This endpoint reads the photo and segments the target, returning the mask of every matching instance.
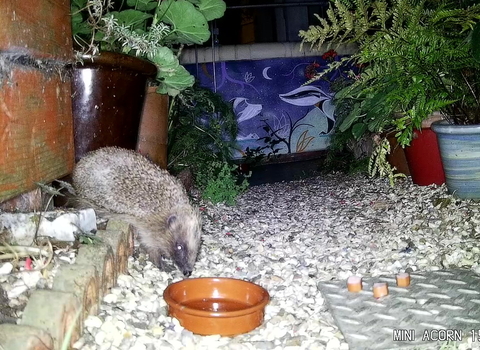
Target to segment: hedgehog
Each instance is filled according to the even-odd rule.
[[[192,206],[185,189],[179,180],[137,152],[116,147],[105,147],[88,153],[77,163],[72,175],[73,183],[79,200],[92,205],[98,210],[105,211],[108,218],[109,213],[133,225],[137,233],[141,245],[148,254],[151,261],[160,268],[164,268],[163,258],[169,258],[187,278],[191,275],[199,250],[201,235],[201,219],[198,209]]]

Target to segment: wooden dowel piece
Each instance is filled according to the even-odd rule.
[[[117,274],[115,268],[114,256],[112,248],[109,244],[102,243],[100,244],[96,243],[91,245],[82,245],[79,249],[75,264],[76,265],[93,265],[96,269],[97,273],[99,277],[100,297],[102,297],[109,292],[109,291],[116,283]]]
[[[35,327],[41,329],[47,332],[53,337],[54,349],[59,349],[66,336],[71,332],[70,343],[69,349],[79,338],[79,331],[80,327],[79,320],[81,316],[82,308],[76,296],[72,293],[68,293],[50,290],[35,290],[31,295],[29,300],[25,308],[20,324]]]
[[[99,305],[99,278],[95,266],[91,265],[85,265],[75,264],[73,265],[62,265],[56,275],[53,282],[53,290],[72,293],[77,297],[81,304],[83,309],[82,316],[79,323],[81,325],[80,332],[82,331],[84,320],[90,315],[95,315],[98,313]]]
[[[34,327],[24,325],[6,324],[0,324],[0,349],[9,350],[53,350],[53,340],[49,333],[41,329]]]

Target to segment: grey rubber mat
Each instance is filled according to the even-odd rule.
[[[319,282],[317,286],[322,293],[351,350],[397,349],[402,348],[431,349],[440,341],[457,341],[461,338],[468,336],[480,343],[480,276],[469,270],[445,270],[422,273],[411,273],[410,287],[402,288],[396,286],[395,276],[383,276],[363,279],[363,290],[358,293],[352,293],[347,290],[346,281]],[[389,295],[379,299],[373,298],[372,285],[377,282],[388,282]]]

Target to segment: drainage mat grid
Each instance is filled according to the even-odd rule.
[[[480,276],[469,270],[444,270],[421,273],[412,273],[410,286],[403,288],[396,286],[395,276],[381,276],[373,278],[363,278],[363,290],[357,293],[348,292],[346,281],[319,282],[317,286],[322,293],[338,326],[344,335],[351,350],[362,350],[410,348],[430,348],[438,341],[458,341],[463,337],[469,336],[475,341],[480,342]],[[372,288],[375,282],[388,282],[389,295],[378,299],[374,298]]]

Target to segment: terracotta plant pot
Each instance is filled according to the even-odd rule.
[[[434,184],[441,185],[445,183],[445,177],[436,134],[429,128],[422,128],[422,130],[415,130],[411,144],[407,147],[405,147],[405,153],[412,178],[412,182],[421,186],[426,186]]]
[[[148,61],[122,54],[107,52],[103,52],[98,56],[82,56],[83,62],[75,64],[73,68],[72,90],[74,129],[75,155],[76,162],[87,152],[106,146],[116,146],[129,149],[136,149],[139,128],[146,88],[147,79],[156,76],[156,67]]]
[[[405,152],[398,142],[394,132],[389,132],[386,136],[390,144],[391,152],[387,155],[387,159],[391,166],[396,167],[396,173],[402,173],[406,175],[410,175],[410,171],[405,154]]]
[[[434,184],[441,185],[445,183],[445,175],[441,158],[437,137],[431,128],[432,123],[443,119],[442,115],[438,112],[435,112],[422,122],[422,126],[421,130],[414,130],[413,139],[409,147],[405,147],[405,153],[412,178],[412,182],[421,186],[426,186]]]
[[[168,95],[160,94],[156,92],[157,87],[148,87],[142,114],[137,146],[137,151],[142,154],[161,167],[167,169],[167,152],[168,130],[168,109],[169,99]]]

